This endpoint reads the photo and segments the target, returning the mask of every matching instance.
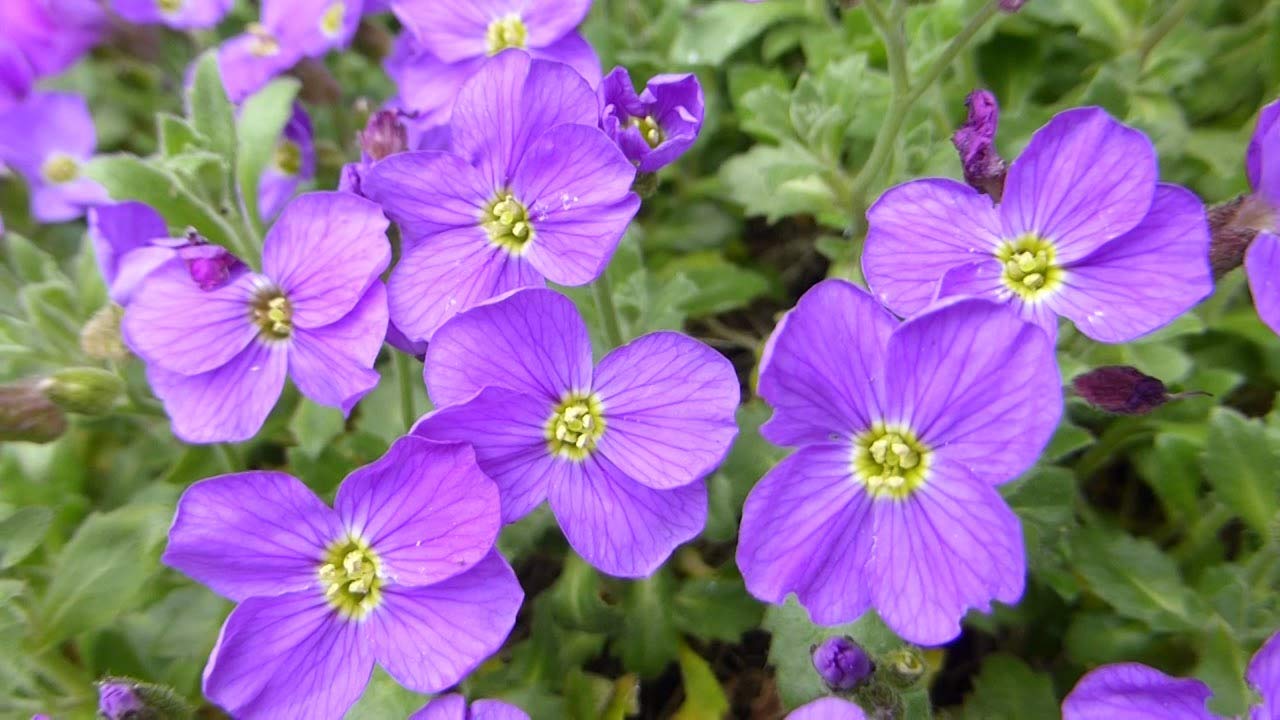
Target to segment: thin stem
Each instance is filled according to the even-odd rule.
[[[1155,24],[1150,27],[1141,40],[1138,51],[1139,55],[1139,67],[1145,66],[1148,57],[1155,48],[1181,21],[1190,11],[1194,6],[1197,0],[1178,0]]]
[[[624,344],[624,338],[616,308],[613,301],[612,292],[608,281],[607,272],[602,272],[593,284],[592,288],[595,301],[604,326],[607,338],[613,347],[619,347]]]
[[[244,469],[242,460],[238,452],[235,447],[228,443],[219,443],[214,446],[228,468],[230,472],[237,472]]]
[[[950,67],[959,55],[977,34],[999,11],[999,0],[992,0],[970,19],[964,28],[954,37],[935,60],[927,66],[914,83],[908,97],[908,104],[914,103],[929,87],[933,85],[946,69]]]
[[[400,407],[403,423],[406,429],[411,427],[416,419],[414,396],[414,386],[417,381],[417,377],[413,372],[409,356],[401,352],[395,352],[395,366],[400,393]]]

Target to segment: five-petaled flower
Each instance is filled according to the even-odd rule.
[[[513,522],[547,499],[571,546],[592,565],[613,576],[649,576],[679,544],[696,536],[704,526],[708,499],[702,478],[720,464],[737,432],[734,415],[741,393],[731,363],[710,348],[680,333],[662,332],[645,335],[609,353],[594,368],[587,328],[570,300],[550,290],[526,288],[475,308],[444,324],[427,348],[425,376],[430,396],[439,409],[420,420],[413,433],[433,439],[470,442],[475,448],[481,466],[501,489],[503,521]]]
[[[23,102],[0,115],[0,164],[7,164],[23,175],[30,187],[32,213],[37,220],[48,223],[73,220],[82,216],[89,206],[110,201],[106,190],[96,182],[83,175],[83,165],[92,157],[96,144],[94,123],[84,99],[71,93],[51,92],[33,94]]]
[[[174,434],[190,443],[247,440],[259,430],[283,389],[287,374],[303,394],[317,402],[347,411],[378,382],[378,374],[372,367],[387,328],[386,291],[379,277],[391,258],[385,234],[387,223],[375,204],[347,193],[329,192],[302,195],[289,204],[266,236],[261,274],[238,265],[221,284],[202,283],[184,262],[172,261],[151,272],[134,291],[122,323],[127,343],[146,362],[148,380],[172,419]]]
[[[1046,444],[1062,414],[1062,393],[1052,345],[1044,332],[999,304],[976,298],[950,299],[900,325],[868,294],[845,281],[827,280],[809,291],[780,323],[763,352],[758,392],[775,410],[760,432],[773,443],[800,448],[766,474],[746,498],[736,558],[750,592],[766,602],[780,603],[793,591],[818,624],[848,623],[874,607],[893,630],[910,642],[932,646],[955,638],[967,608],[988,609],[992,599],[1012,604],[1021,597],[1026,576],[1020,522],[994,488],[1028,469]]]
[[[704,117],[704,102],[702,89],[696,76],[692,74],[666,74],[653,77],[639,95],[635,92],[628,70],[618,66],[604,78],[599,89],[602,112],[601,127],[619,146],[641,173],[651,173],[671,163],[691,147],[700,132]]]
[[[234,103],[239,103],[303,58],[320,56],[335,47],[345,46],[353,36],[361,16],[362,0],[263,0],[260,22],[251,23],[243,34],[230,38],[217,49],[217,57],[220,75],[229,98]]]
[[[190,487],[180,499],[163,561],[239,604],[225,622],[204,673],[204,695],[236,717],[311,720],[342,717],[363,691],[375,662],[405,687],[421,692],[441,692],[456,683],[504,643],[524,596],[512,569],[492,547],[500,526],[498,490],[477,466],[471,448],[408,437],[396,441],[381,460],[353,472],[340,484],[332,510],[295,477],[277,472],[246,472],[207,479]]]

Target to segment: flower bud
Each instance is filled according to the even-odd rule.
[[[100,308],[89,320],[81,330],[80,339],[81,349],[90,357],[95,359],[120,361],[127,357],[129,352],[122,339],[121,324],[123,316],[123,308],[113,303]]]
[[[827,639],[812,650],[812,662],[817,672],[832,690],[849,690],[866,681],[873,671],[873,665],[871,659],[865,651],[850,638],[838,636]]]
[[[408,140],[406,127],[400,120],[398,112],[394,110],[381,110],[371,115],[365,129],[359,133],[359,139],[362,150],[370,159],[375,161],[408,150]]]
[[[1021,9],[1029,0],[1000,0],[999,6],[1002,11],[1009,13],[1014,13]]]
[[[1263,225],[1259,216],[1264,212],[1263,203],[1252,196],[1242,196],[1206,209],[1211,234],[1210,261],[1214,278],[1219,279],[1232,270],[1242,265],[1247,249]]]
[[[966,99],[968,114],[966,121],[953,135],[953,141],[962,161],[965,180],[971,187],[989,195],[998,202],[1002,196],[1007,168],[1005,161],[999,156],[994,144],[999,122],[999,107],[994,94],[985,90],[974,90]]]
[[[63,411],[40,390],[44,380],[36,379],[27,379],[0,385],[0,442],[21,441],[37,443],[46,443],[57,439],[66,431],[67,425]]]
[[[918,685],[926,675],[927,667],[922,653],[918,648],[907,646],[890,652],[883,656],[878,676],[883,676],[888,685],[900,689],[909,689]]]
[[[1110,413],[1133,415],[1147,414],[1171,399],[1163,382],[1130,366],[1103,366],[1076,377],[1072,383],[1075,392],[1092,406]]]
[[[98,368],[84,367],[61,369],[40,384],[41,389],[47,397],[65,411],[87,415],[101,415],[108,413],[125,389],[124,383],[116,374]]]
[[[194,715],[192,708],[172,690],[164,686],[140,682],[128,678],[108,677],[98,683],[99,693],[99,717],[109,720],[190,720]]]
[[[124,681],[109,679],[99,683],[99,715],[109,720],[131,720],[145,710],[142,702],[134,692],[132,684]]]

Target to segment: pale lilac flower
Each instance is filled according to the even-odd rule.
[[[304,57],[318,57],[335,48],[347,46],[354,34],[362,13],[362,0],[263,0],[260,22],[251,24],[244,33],[227,40],[217,49],[220,74],[230,100],[237,104],[264,86],[273,78],[291,67]]]
[[[529,720],[529,715],[516,706],[497,700],[478,700],[468,705],[464,697],[457,694],[450,694],[435,698],[421,709],[410,716],[409,720]]]
[[[1245,201],[1248,206],[1243,215],[1247,216],[1246,222],[1257,232],[1246,253],[1244,263],[1256,309],[1261,319],[1275,332],[1280,334],[1280,100],[1263,107],[1246,155],[1246,173],[1254,194]]]
[[[288,202],[301,185],[314,179],[316,163],[314,136],[310,117],[300,103],[295,103],[291,117],[284,128],[273,155],[260,180],[258,197],[259,213],[265,221],[275,217]]]
[[[7,58],[0,66],[11,72],[17,65],[16,58],[21,57],[26,67],[18,72],[29,70],[32,80],[54,74],[68,68],[101,39],[108,24],[106,14],[97,0],[4,0],[0,5],[0,58]]]
[[[652,173],[674,161],[692,146],[702,127],[704,116],[703,92],[696,76],[692,74],[666,74],[653,77],[639,95],[635,92],[628,70],[618,66],[604,78],[599,89],[602,110],[601,127],[619,146],[641,173]]]
[[[138,24],[160,23],[170,27],[184,29],[200,29],[213,27],[228,13],[234,4],[234,0],[111,0],[110,4],[113,10],[126,20]]]
[[[995,302],[973,298],[950,299],[899,325],[868,293],[847,282],[829,279],[808,291],[780,323],[763,351],[758,391],[775,412],[761,430],[766,440],[799,449],[772,469],[750,492],[744,508],[736,560],[750,592],[765,602],[780,603],[793,591],[818,625],[848,623],[874,607],[890,628],[912,644],[937,645],[955,638],[968,608],[988,611],[993,600],[1012,604],[1022,596],[1026,569],[1020,523],[995,488],[1031,467],[1055,429],[1062,413],[1062,393],[1052,345],[1042,331]]]
[[[489,62],[462,90],[453,116],[451,152],[402,152],[378,162],[362,183],[364,194],[380,203],[402,232],[403,253],[389,280],[390,317],[410,340],[428,340],[442,323],[458,312],[514,288],[542,285],[545,279],[565,286],[592,282],[605,267],[640,203],[631,189],[636,169],[599,128],[596,96],[586,82],[566,65],[533,59],[522,51],[508,50]]]
[[[959,295],[988,297],[1010,305],[1054,336],[1059,315],[1069,318],[1081,332],[1101,342],[1126,342],[1165,326],[1213,291],[1208,257],[1209,233],[1201,200],[1183,188],[1157,183],[1156,154],[1148,139],[1095,107],[1064,111],[1035,133],[1024,153],[1009,166],[1001,204],[959,182],[946,179],[917,180],[889,189],[871,209],[862,269],[875,295],[898,315],[908,317],[924,309],[936,297]]]
[[[786,716],[786,720],[866,720],[866,715],[860,707],[852,702],[838,697],[826,697],[811,702],[795,710]]]
[[[109,196],[101,185],[82,175],[82,166],[93,156],[96,145],[96,135],[92,117],[83,98],[71,93],[51,92],[31,95],[21,104],[0,115],[0,164],[8,165],[24,177],[30,189],[32,213],[37,220],[48,223],[67,221],[81,217],[88,207],[109,201]]]
[[[176,260],[150,273],[134,291],[125,313],[122,330],[131,349],[145,360],[151,387],[163,402],[179,438],[194,443],[246,440],[257,432],[276,403],[288,375],[304,395],[319,403],[347,411],[379,381],[372,367],[387,330],[385,290],[379,278],[389,261],[390,249],[385,234],[387,223],[375,204],[343,192],[303,194],[288,205],[266,236],[261,274],[235,267],[225,283],[208,288],[186,263]]]
[[[412,432],[432,439],[473,443],[482,469],[499,485],[504,522],[517,521],[546,499],[573,549],[596,568],[617,577],[649,576],[679,544],[695,537],[705,525],[707,493],[702,479],[722,461],[736,433],[734,414],[741,395],[732,364],[712,349],[680,333],[660,332],[646,335],[608,353],[594,368],[587,328],[570,300],[548,289],[521,289],[456,316],[438,331],[427,348],[425,379],[436,411],[421,419]]]
[[[338,720],[356,702],[377,663],[401,684],[417,692],[440,692],[452,686],[501,646],[513,625],[524,595],[512,570],[493,547],[500,524],[497,488],[478,468],[471,448],[408,437],[397,440],[381,459],[350,474],[339,487],[332,510],[297,478],[278,472],[246,472],[206,479],[188,488],[179,502],[163,561],[238,604],[224,624],[203,675],[203,694],[234,717],[280,720]]]

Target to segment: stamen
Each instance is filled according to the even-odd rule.
[[[366,542],[354,537],[333,543],[326,553],[325,562],[318,567],[317,574],[324,588],[324,594],[332,607],[351,619],[361,620],[380,603],[382,582],[380,560]]]
[[[342,2],[335,2],[330,4],[321,17],[320,26],[321,31],[328,37],[334,37],[338,35],[342,29],[345,10],[345,4]]]
[[[45,180],[53,184],[63,184],[76,179],[79,175],[79,166],[75,159],[64,153],[53,153],[46,160],[42,166],[41,173]]]
[[[481,226],[486,230],[491,242],[518,256],[525,250],[535,234],[526,207],[509,192],[503,191],[484,212],[480,220]]]
[[[1055,264],[1055,249],[1052,243],[1035,235],[1027,235],[1000,246],[996,253],[1004,268],[1003,281],[1008,288],[1027,300],[1035,300],[1056,289],[1061,281],[1063,270]]]
[[[663,142],[664,136],[663,130],[654,117],[650,115],[642,118],[636,117],[631,120],[632,125],[637,128],[645,141],[651,148],[655,148]]]
[[[271,32],[262,24],[254,22],[247,25],[246,32],[254,38],[249,50],[255,55],[261,57],[267,57],[275,55],[280,52],[279,42]]]
[[[518,14],[509,14],[491,22],[487,29],[486,39],[488,54],[495,55],[508,48],[525,48],[527,40],[527,28]]]
[[[606,425],[603,414],[603,408],[598,396],[571,393],[555,408],[547,424],[547,439],[551,453],[575,460],[582,460],[593,451],[604,433]]]
[[[913,432],[905,426],[889,426],[883,423],[876,423],[872,428],[861,435],[855,440],[853,459],[854,474],[873,498],[904,499],[927,480],[930,450],[918,440]]]
[[[261,331],[261,336],[274,340],[288,339],[292,334],[292,306],[281,291],[271,285],[258,291],[251,303],[251,317],[254,323],[258,325]]]

